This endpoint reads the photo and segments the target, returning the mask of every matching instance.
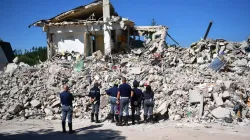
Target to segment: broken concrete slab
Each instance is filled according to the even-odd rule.
[[[122,66],[127,64],[130,60],[125,58],[126,59],[122,59],[120,63],[121,66],[122,64]]]
[[[7,95],[7,90],[4,90],[0,91],[0,96],[4,96]]]
[[[5,120],[10,120],[14,117],[10,114],[7,114],[3,116],[2,119]]]
[[[102,109],[108,105],[108,97],[106,96],[101,96],[100,107]]]
[[[197,90],[189,90],[189,103],[200,103],[201,99],[201,92]]]
[[[220,73],[215,73],[211,70],[207,68],[210,57],[219,55],[214,50],[215,44],[219,41],[213,40],[205,40],[203,45],[196,46],[201,48],[188,48],[172,47],[159,49],[158,40],[150,45],[146,44],[145,48],[140,55],[135,55],[130,53],[124,54],[112,54],[112,57],[105,58],[105,61],[96,61],[94,57],[90,59],[83,57],[84,65],[84,70],[75,73],[72,64],[74,60],[73,54],[71,60],[61,60],[60,56],[56,56],[52,59],[41,64],[34,66],[35,70],[29,70],[19,67],[16,72],[12,74],[0,74],[0,91],[6,90],[4,98],[6,101],[1,109],[1,116],[5,116],[10,108],[8,102],[16,102],[20,100],[27,109],[20,111],[18,115],[13,115],[13,118],[17,118],[23,113],[27,116],[34,115],[39,112],[44,113],[46,107],[52,110],[46,111],[48,116],[59,116],[60,119],[61,108],[58,101],[58,94],[61,90],[63,84],[68,84],[72,93],[75,95],[75,100],[73,101],[74,109],[79,111],[74,112],[74,117],[89,119],[90,110],[88,108],[88,99],[87,95],[94,81],[100,82],[100,89],[103,96],[105,90],[114,85],[114,81],[123,77],[127,78],[127,82],[131,85],[134,79],[139,79],[141,87],[145,83],[150,84],[155,94],[155,108],[162,114],[168,112],[169,117],[174,120],[176,114],[184,118],[187,117],[186,112],[189,108],[192,115],[190,115],[192,121],[197,121],[199,113],[200,104],[193,104],[188,107],[187,104],[189,100],[189,94],[195,97],[190,101],[196,103],[201,102],[200,95],[189,93],[189,90],[200,90],[197,85],[203,85],[202,88],[208,87],[208,94],[202,91],[204,96],[204,111],[212,110],[219,105],[230,108],[231,104],[234,99],[239,100],[241,93],[241,89],[250,89],[249,85],[243,83],[250,83],[249,77],[247,72],[242,72],[240,75],[236,72],[230,70],[235,68],[237,72],[238,67],[228,65],[229,70],[226,69]],[[238,51],[230,51],[226,48],[224,56],[229,63],[239,60],[246,59],[250,65],[248,53],[245,54],[238,49],[241,44],[232,43],[237,47]],[[108,96],[104,100],[102,96],[101,101],[101,108],[100,116],[106,116],[110,110],[107,102]],[[30,101],[35,100],[40,101],[40,107],[32,107]],[[208,114],[202,121],[213,122],[212,115]],[[229,96],[222,92],[227,90],[233,98],[235,97],[230,104],[231,98],[223,98]],[[201,57],[205,60],[204,64],[199,64],[195,59]],[[219,93],[214,98],[210,97],[212,93]],[[213,84],[218,86],[209,87],[207,83]],[[137,71],[137,66],[141,68],[142,72]],[[226,84],[223,81],[232,81],[232,83]],[[51,108],[56,100],[56,107]],[[8,94],[14,88],[12,95]],[[222,49],[219,45],[218,52]],[[130,68],[136,68],[131,72]],[[196,53],[192,50],[201,51]],[[29,118],[36,118],[36,116],[32,116]],[[225,46],[228,41],[224,41]],[[152,47],[152,52],[148,50]],[[27,90],[23,86],[29,87]],[[216,101],[217,97],[221,100]],[[226,99],[225,103],[220,104]],[[162,57],[156,57],[154,54]],[[234,87],[233,83],[237,83]],[[160,59],[155,61],[156,58]],[[189,61],[192,63],[187,63]]]
[[[134,67],[129,69],[129,73],[138,75],[142,73],[140,72],[142,72],[140,67]]]
[[[235,50],[235,45],[234,44],[230,42],[230,43],[227,44],[226,47],[227,50],[232,50],[230,51]]]
[[[225,108],[226,107],[233,108],[235,106],[230,100],[226,100],[224,103]]]
[[[232,81],[223,81],[224,85],[228,91],[228,89],[229,89],[232,83]]]
[[[13,63],[18,63],[19,58],[17,57],[16,56],[13,60]]]
[[[19,91],[19,90],[17,86],[16,86],[12,88],[10,92],[10,95],[13,96]]]
[[[234,66],[243,67],[247,66],[248,62],[247,60],[243,58],[244,59],[234,61],[232,64]]]
[[[16,72],[14,71],[18,69],[18,65],[14,63],[9,63],[6,68],[5,73],[11,73]]]
[[[143,53],[142,52],[141,49],[136,49],[138,50],[132,50],[132,53],[139,55]]]
[[[40,106],[41,104],[41,102],[35,99],[36,100],[33,100],[30,102],[31,106],[35,108]]]
[[[221,97],[216,97],[218,98],[215,98],[216,105],[219,106],[223,105],[223,101]]]
[[[197,59],[197,63],[200,64],[204,64],[205,62],[204,58],[202,57],[198,57]]]
[[[169,101],[164,101],[164,102],[160,104],[161,105],[157,108],[156,112],[159,113],[163,114],[167,112],[169,103]]]
[[[48,116],[52,116],[53,115],[53,111],[51,109],[47,108],[45,108],[44,111],[47,117]]]
[[[181,120],[181,116],[179,115],[175,115],[174,118],[175,121],[180,121]]]
[[[230,98],[230,93],[228,91],[224,91],[222,97],[225,98]]]
[[[56,106],[60,106],[60,100],[58,100],[54,102],[51,106],[53,108],[58,107]]]
[[[99,50],[95,52],[91,55],[94,57],[99,60],[102,59],[103,55],[101,51]]]
[[[225,117],[228,117],[230,113],[229,109],[220,107],[217,108],[213,109],[215,110],[211,110],[213,111],[211,112],[213,116],[219,119],[221,119]]]
[[[23,105],[21,104],[16,104],[12,106],[11,106],[8,111],[8,113],[13,114],[11,115],[16,115],[17,114],[21,111],[23,110]]]

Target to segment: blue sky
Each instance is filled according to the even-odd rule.
[[[181,46],[188,47],[193,42],[198,40],[204,36],[207,27],[210,20],[215,21],[210,31],[209,38],[222,38],[233,41],[242,41],[246,39],[246,37],[250,35],[250,0],[129,0],[111,0],[111,1],[119,15],[131,19],[138,25],[148,25],[154,17],[158,24],[169,26],[169,34],[175,38]],[[35,27],[28,28],[28,25],[38,20],[50,18],[60,13],[91,2],[94,0],[16,0],[1,0],[0,17],[1,17],[0,24],[0,38],[11,43],[14,49],[28,49],[34,46],[46,46],[46,35],[41,28]],[[172,44],[171,40],[167,39],[168,43]]]

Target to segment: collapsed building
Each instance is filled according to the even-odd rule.
[[[155,116],[164,117],[160,120],[171,120],[188,122],[217,123],[229,123],[245,125],[250,125],[250,81],[249,76],[250,62],[249,47],[245,44],[250,44],[250,40],[241,42],[233,42],[222,40],[203,40],[193,43],[190,48],[166,47],[162,50],[160,46],[159,38],[147,43],[144,48],[136,48],[132,49],[131,53],[123,54],[116,54],[112,55],[114,61],[111,63],[105,60],[103,55],[87,57],[82,60],[64,59],[59,55],[56,56],[47,61],[32,67],[26,65],[14,63],[10,63],[0,76],[0,119],[9,120],[14,118],[33,119],[39,119],[43,118],[51,120],[57,119],[61,119],[59,92],[60,92],[63,84],[68,84],[75,99],[73,103],[74,110],[73,115],[74,118],[89,119],[90,111],[90,105],[88,96],[88,92],[95,82],[99,82],[101,94],[100,117],[105,122],[109,111],[108,97],[104,91],[111,87],[116,80],[126,77],[129,84],[133,83],[135,79],[140,81],[140,87],[143,91],[144,84],[150,84],[155,94],[155,104],[154,108]],[[225,51],[224,59],[227,63],[216,72],[212,71],[209,67],[220,51]],[[83,62],[78,70],[78,61]],[[241,122],[233,118],[238,118]]]
[[[148,40],[152,40],[158,38],[162,38],[161,43],[164,44],[167,32],[167,27],[163,26],[140,26],[136,27],[133,21],[119,16],[112,4],[107,0],[98,0],[94,2],[87,5],[81,6],[68,11],[62,13],[50,19],[46,20],[40,20],[30,25],[29,27],[34,26],[42,27],[43,31],[47,33],[48,58],[50,58],[57,53],[70,52],[68,53],[76,52],[82,55],[87,56],[91,56],[95,52],[99,50],[104,54],[108,55],[112,52],[118,52],[122,50],[129,48],[133,41],[136,40],[136,36],[144,36]]]
[[[133,83],[135,79],[140,81],[140,87],[142,90],[145,84],[150,84],[155,94],[155,104],[154,108],[155,116],[159,115],[164,120],[171,120],[189,122],[216,123],[230,123],[248,125],[250,124],[250,81],[249,77],[250,61],[250,49],[249,51],[250,38],[242,42],[233,42],[222,39],[213,40],[211,39],[205,39],[192,43],[190,48],[170,47],[165,47],[165,40],[167,33],[167,27],[163,26],[134,26],[133,22],[127,19],[121,18],[115,22],[108,21],[111,28],[102,28],[94,29],[96,20],[90,21],[99,13],[106,13],[99,8],[105,7],[105,0],[96,2],[69,11],[49,20],[42,20],[30,25],[43,27],[47,34],[49,60],[33,67],[13,63],[9,64],[0,76],[0,119],[9,120],[14,118],[35,119],[45,118],[50,120],[61,119],[60,102],[58,94],[61,90],[61,86],[65,83],[69,85],[72,93],[75,97],[73,104],[74,109],[73,118],[89,119],[90,112],[89,107],[88,91],[95,82],[100,82],[101,98],[100,112],[101,118],[104,122],[109,111],[108,97],[105,92],[116,80],[126,77],[129,84]],[[112,54],[112,61],[106,61],[101,53],[96,56],[91,54],[99,49],[104,55],[109,55],[112,51],[123,47],[131,49],[131,53],[123,54]],[[65,59],[62,57],[66,51],[71,53],[76,52],[86,56],[79,60]],[[118,17],[113,8],[110,4],[111,13],[113,21]],[[100,20],[99,27],[106,26],[106,22]],[[78,17],[84,13],[88,13],[85,19]],[[143,43],[138,39],[142,36],[146,39]],[[214,63],[219,56],[219,63]],[[70,35],[73,40],[67,39]],[[100,14],[97,18],[102,18]],[[63,53],[60,55],[55,55],[58,53]],[[100,34],[92,35],[97,32]],[[82,20],[75,20],[78,18]]]

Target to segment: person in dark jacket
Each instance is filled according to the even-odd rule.
[[[90,89],[89,95],[91,104],[92,104],[91,118],[91,122],[93,122],[100,123],[100,122],[98,118],[99,113],[100,101],[100,89],[98,87],[98,83],[94,83],[94,87]],[[95,115],[95,119],[94,121],[94,117]]]
[[[68,118],[68,121],[69,133],[74,133],[74,131],[72,129],[72,115],[73,111],[72,102],[74,99],[73,95],[69,92],[69,87],[66,85],[64,85],[63,88],[64,91],[60,93],[60,100],[62,107],[62,125],[63,133],[66,133],[66,118]]]
[[[146,86],[146,91],[143,92],[143,97],[144,113],[144,122],[153,122],[153,115],[154,99],[154,93],[151,89],[151,86],[149,85]]]
[[[119,123],[118,121],[117,126],[121,126],[124,124],[122,123],[123,117],[123,111],[125,111],[124,117],[125,117],[124,121],[126,126],[128,126],[128,117],[129,113],[128,109],[129,103],[129,99],[131,96],[131,86],[126,83],[126,78],[123,78],[122,80],[123,84],[120,85],[118,90],[117,99],[117,104],[120,104],[119,117]]]
[[[139,83],[139,82],[135,80],[133,83],[133,88],[131,94],[131,101],[132,117],[132,125],[136,124],[135,123],[135,119],[137,120],[137,124],[139,124],[140,116],[140,112],[142,97],[142,90],[138,89]]]
[[[109,101],[111,106],[110,113],[111,118],[111,122],[114,123],[115,121],[118,122],[118,115],[120,114],[117,114],[118,108],[117,101],[116,97],[117,99],[118,87],[118,82],[115,82],[113,87],[106,91],[107,95],[109,95]],[[114,118],[115,116],[115,120]]]

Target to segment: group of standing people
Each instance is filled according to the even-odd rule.
[[[133,88],[128,84],[126,82],[126,78],[122,78],[122,83],[118,88],[118,83],[115,83],[113,87],[106,91],[109,96],[109,100],[111,105],[110,114],[111,118],[111,122],[117,122],[118,127],[119,126],[126,125],[127,127],[128,123],[129,111],[129,104],[130,102],[132,113],[131,111],[132,119],[132,125],[134,125],[136,121],[139,125],[140,121],[140,110],[143,105],[144,109],[144,122],[153,122],[153,116],[154,98],[154,94],[149,84],[146,87],[146,89],[143,93],[142,90],[138,88],[139,86],[139,82],[135,80],[133,83]]]
[[[121,126],[125,125],[128,126],[129,112],[129,104],[130,102],[132,113],[131,111],[132,119],[132,126],[136,123],[139,124],[140,122],[140,110],[143,105],[144,111],[144,121],[145,123],[149,122],[153,122],[153,117],[154,97],[154,93],[151,89],[151,85],[146,85],[146,89],[143,93],[142,90],[138,88],[139,86],[139,82],[135,80],[133,83],[133,88],[128,84],[126,82],[126,78],[122,78],[122,84],[118,86],[118,82],[114,83],[114,86],[107,90],[106,92],[109,97],[109,101],[111,106],[110,111],[111,122],[114,123],[115,121],[117,126]],[[72,129],[72,117],[73,111],[72,102],[74,99],[73,95],[69,91],[69,87],[66,85],[63,86],[64,92],[60,93],[60,97],[62,108],[62,129],[64,134],[66,131],[66,118],[68,119],[69,133],[75,133]],[[88,95],[90,98],[90,102],[92,106],[91,117],[91,122],[101,123],[98,118],[99,114],[100,100],[100,90],[98,87],[98,83],[95,83],[93,88],[91,88]]]

